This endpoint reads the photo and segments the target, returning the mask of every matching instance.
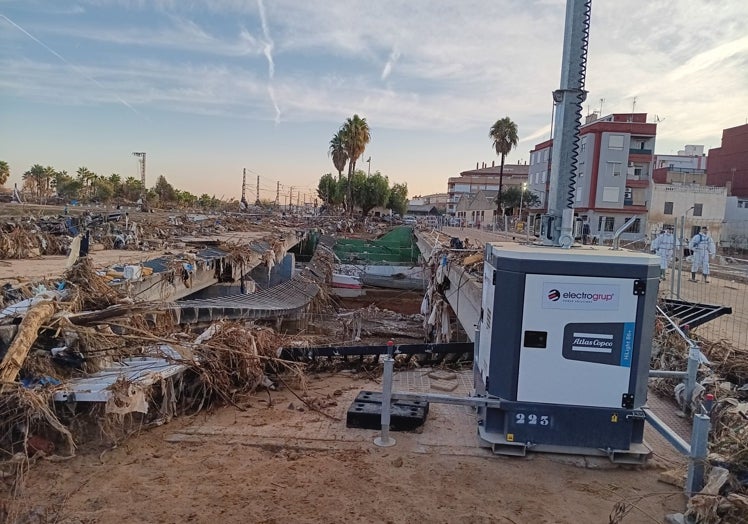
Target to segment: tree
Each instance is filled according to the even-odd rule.
[[[5,161],[0,161],[0,186],[2,186],[6,183],[10,176],[10,171],[8,163]]]
[[[123,197],[127,200],[135,202],[141,197],[142,184],[141,180],[131,176],[126,178],[122,186]]]
[[[358,158],[362,155],[371,139],[370,129],[365,119],[355,114],[343,124],[340,130],[342,134],[343,142],[345,150],[348,156],[348,198],[349,202],[353,203],[352,193],[353,187],[352,180]],[[350,205],[350,212],[354,205]]]
[[[35,164],[21,176],[24,181],[24,187],[30,190],[40,200],[48,195],[51,181],[56,172],[51,166],[44,167],[38,164]]]
[[[89,198],[93,193],[93,181],[96,179],[97,175],[86,167],[83,166],[78,168],[76,172],[79,181],[84,192],[88,193]]]
[[[91,189],[93,198],[102,202],[108,202],[114,195],[114,187],[110,180],[102,176],[98,176],[92,180]]]
[[[333,207],[342,203],[341,183],[339,185],[340,176],[337,181],[331,173],[327,173],[320,178],[317,190],[317,195],[324,203],[327,207]]]
[[[328,153],[331,157],[335,168],[338,172],[338,177],[340,178],[348,160],[348,154],[345,147],[343,131],[342,127],[333,137],[330,142]]]
[[[493,147],[500,158],[499,191],[497,198],[497,209],[503,217],[505,206],[502,205],[503,179],[503,174],[505,158],[518,143],[518,129],[516,124],[509,117],[505,117],[496,121],[491,128],[489,133],[489,137],[492,141]]]
[[[160,202],[173,202],[177,200],[177,195],[176,191],[172,185],[168,183],[165,177],[162,175],[158,178],[154,187],[154,191],[158,196]]]
[[[527,209],[537,206],[541,201],[535,192],[525,189],[524,191],[518,186],[511,186],[504,190],[502,204],[504,209],[516,209],[520,207],[520,205]]]
[[[406,213],[408,200],[407,198],[408,192],[407,182],[400,184],[393,184],[386,207],[399,214],[402,216]]]
[[[355,174],[360,174],[363,179],[362,190],[358,195],[357,204],[362,208],[362,216],[367,216],[370,211],[376,207],[382,207],[387,204],[390,195],[389,180],[378,171],[368,177],[363,171],[359,171]]]

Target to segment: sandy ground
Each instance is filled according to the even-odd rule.
[[[473,445],[475,426],[464,422],[470,419],[469,408],[434,404],[422,433],[395,433],[397,446],[381,449],[372,444],[376,431],[345,428],[345,412],[359,390],[382,388],[372,381],[339,374],[312,378],[309,389],[312,396],[336,399],[337,405],[326,409],[337,421],[308,409],[288,391],[273,392],[271,407],[263,394],[253,398],[244,412],[232,407],[176,421],[131,438],[115,449],[80,451],[77,457],[62,463],[40,461],[32,468],[20,507],[42,517],[32,522],[89,523],[194,522],[331,523],[335,522],[534,523],[604,523],[618,501],[634,504],[623,523],[660,522],[665,514],[684,510],[685,499],[679,489],[657,481],[661,465],[672,465],[669,453],[656,454],[647,467],[612,467],[606,460],[589,461],[579,457],[555,455],[531,455],[527,458],[499,457]]]

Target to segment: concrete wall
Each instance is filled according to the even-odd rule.
[[[690,230],[690,224],[705,225],[709,227],[712,238],[720,239],[727,201],[727,192],[725,187],[709,187],[693,185],[676,185],[654,184],[648,218],[650,232],[658,230],[665,224],[672,224],[675,217],[687,216],[687,230]],[[696,204],[702,204],[702,211],[701,216],[693,216],[693,210],[688,210]],[[665,202],[672,202],[672,214],[665,214]]]

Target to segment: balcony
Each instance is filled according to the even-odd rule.
[[[650,155],[654,152],[650,149],[649,149],[630,148],[629,153],[630,154]]]

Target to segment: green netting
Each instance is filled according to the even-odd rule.
[[[376,240],[350,239],[338,239],[333,249],[340,260],[345,263],[368,263],[379,262],[404,264],[409,263],[414,264],[418,262],[419,253],[412,227],[404,226],[395,228]]]

